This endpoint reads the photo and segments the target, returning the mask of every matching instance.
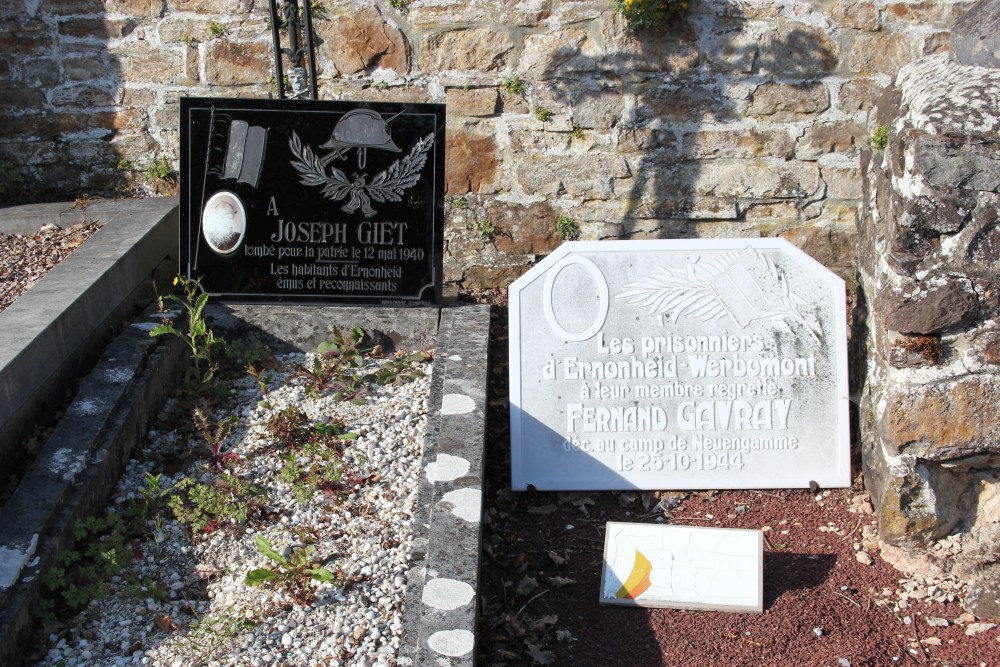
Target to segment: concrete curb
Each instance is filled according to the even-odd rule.
[[[421,480],[414,522],[413,558],[417,565],[411,573],[407,589],[399,664],[421,667],[475,664],[479,581],[482,497],[482,471],[484,456],[490,311],[488,306],[469,306],[443,310],[437,346],[422,464],[425,473]]]
[[[0,470],[11,470],[18,464],[19,446],[45,412],[60,404],[67,387],[73,387],[82,370],[92,364],[121,321],[131,318],[137,300],[150,291],[146,281],[168,255],[176,255],[177,198],[158,198],[107,203],[85,211],[88,219],[100,218],[106,225],[0,314],[0,394]],[[4,210],[5,225],[19,219],[21,207]],[[27,220],[36,220],[38,214],[29,214]],[[45,205],[49,208],[66,205]]]

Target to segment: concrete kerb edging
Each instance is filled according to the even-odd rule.
[[[143,282],[154,273],[168,255],[176,255],[177,198],[156,198],[103,203],[79,212],[64,204],[9,208],[0,212],[0,231],[30,222],[35,229],[46,221],[67,224],[66,215],[75,223],[78,216],[103,221],[106,225],[0,314],[0,373],[0,470],[9,470],[17,456],[17,449],[46,407],[61,403],[63,390],[74,383],[83,369],[94,361],[119,323],[131,317],[137,299],[143,296]],[[43,215],[35,209],[49,211]]]
[[[126,467],[133,446],[145,433],[180,376],[186,349],[180,341],[172,339],[159,346],[148,335],[148,328],[130,328],[109,345],[99,363],[87,378],[60,425],[74,421],[72,415],[97,409],[103,426],[87,440],[74,433],[72,422],[60,435],[59,427],[45,447],[72,452],[72,470],[63,470],[62,483],[42,491],[34,501],[46,508],[45,516],[38,520],[39,526],[28,526],[22,521],[5,521],[0,527],[0,549],[6,549],[9,540],[25,534],[31,535],[30,549],[4,555],[19,570],[12,583],[3,593],[0,608],[0,665],[20,665],[35,622],[33,612],[41,593],[42,577],[55,563],[55,556],[72,542],[72,527],[77,520],[102,512],[110,495]],[[124,394],[113,401],[103,400],[102,395],[115,392],[109,385],[124,385]],[[117,359],[129,348],[141,358]]]
[[[413,559],[415,564],[409,575],[403,621],[403,635],[398,664],[421,667],[448,665],[473,666],[476,660],[476,630],[478,614],[483,470],[488,369],[488,349],[490,314],[488,305],[443,310],[435,358],[422,465],[423,469],[414,519]]]

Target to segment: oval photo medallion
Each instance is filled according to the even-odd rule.
[[[202,214],[202,232],[206,242],[215,253],[221,255],[230,255],[238,249],[245,235],[246,229],[246,214],[244,205],[240,198],[230,191],[221,191],[214,194],[205,204]]]

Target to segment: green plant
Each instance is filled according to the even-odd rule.
[[[122,156],[118,160],[115,166],[115,169],[120,172],[128,172],[132,171],[132,164],[130,160],[126,157]]]
[[[534,112],[535,117],[540,121],[545,122],[551,120],[554,114],[547,108],[543,106],[537,106]]]
[[[185,35],[182,40],[185,45],[189,47],[193,45],[194,41],[194,38],[190,35]]]
[[[255,587],[267,584],[286,592],[297,604],[310,605],[315,598],[315,590],[309,586],[309,579],[324,583],[333,583],[337,577],[330,570],[314,564],[313,559],[316,549],[312,544],[292,549],[287,558],[273,549],[267,539],[258,533],[255,542],[257,549],[277,566],[276,568],[259,568],[252,570],[246,575],[244,582],[248,585]]]
[[[882,152],[887,148],[889,137],[889,129],[887,125],[883,124],[879,124],[872,133],[869,139],[870,146],[877,152]]]
[[[221,24],[213,20],[208,22],[207,26],[209,34],[213,37],[216,38],[222,37],[225,33],[225,27]]]
[[[633,31],[665,26],[688,9],[688,0],[616,0],[616,9],[624,18],[629,31]]]
[[[144,174],[147,180],[151,182],[168,178],[172,172],[169,162],[166,157],[161,156],[155,159],[148,164],[144,170]]]
[[[560,215],[557,219],[556,226],[557,233],[562,240],[574,240],[578,238],[580,234],[579,226],[571,217],[564,215]]]
[[[317,0],[310,0],[309,5],[309,9],[311,17],[320,19],[325,18],[329,15],[325,5]]]
[[[186,650],[190,664],[207,664],[225,650],[233,638],[242,635],[254,625],[252,621],[241,615],[215,614],[200,616],[194,606],[189,606],[196,619],[188,626],[187,632],[178,634],[177,641],[186,646]]]
[[[174,277],[173,285],[181,287],[183,295],[169,295],[158,298],[160,312],[165,314],[164,298],[180,303],[187,312],[188,320],[188,328],[185,332],[175,328],[172,321],[165,316],[160,324],[150,331],[149,336],[173,335],[185,342],[190,349],[193,362],[193,377],[187,377],[189,385],[197,381],[203,384],[209,383],[218,369],[218,365],[213,358],[213,348],[225,344],[224,340],[215,338],[213,331],[207,327],[203,312],[210,296],[203,291],[199,279],[189,279],[183,276]]]
[[[463,210],[467,208],[467,203],[464,197],[456,197],[451,200],[452,207],[458,210]]]
[[[164,500],[172,491],[172,488],[163,488],[161,485],[161,474],[153,475],[147,471],[145,474],[145,486],[140,489],[141,501],[143,505],[141,509],[141,515],[146,516],[153,512],[158,511]]]
[[[193,420],[197,431],[209,447],[211,454],[211,460],[217,471],[221,470],[223,464],[228,460],[238,459],[238,455],[231,452],[224,454],[220,452],[225,441],[232,432],[239,420],[238,415],[232,414],[227,416],[216,424],[212,424],[209,414],[203,408],[199,407],[193,410]]]
[[[526,91],[526,85],[519,77],[510,77],[503,82],[501,86],[505,91],[511,94],[524,95]]]
[[[571,138],[581,140],[585,138],[585,134],[583,128],[578,125],[574,123],[571,127],[570,134]]]
[[[211,533],[226,523],[244,524],[251,515],[259,510],[264,491],[261,487],[229,474],[219,475],[212,483],[199,482],[186,477],[175,485],[177,492],[168,499],[168,505],[177,520],[190,526],[194,533]]]
[[[484,239],[490,240],[496,237],[500,231],[496,224],[487,219],[480,219],[471,224],[471,228],[478,232]]]
[[[343,400],[361,400],[366,392],[363,377],[353,371],[364,365],[364,356],[376,350],[361,347],[365,332],[355,325],[345,333],[338,325],[333,328],[333,340],[320,343],[310,368],[299,364],[293,365],[294,372],[292,378],[304,378],[307,383],[307,394],[317,396],[325,391],[332,391],[335,396]]]
[[[411,0],[389,0],[389,5],[396,10],[403,11],[407,10]]]
[[[0,199],[6,200],[14,198],[23,188],[24,178],[12,162],[4,161],[0,163]]]
[[[108,584],[112,576],[121,575],[123,570],[133,559],[138,549],[138,542],[130,542],[127,527],[120,514],[112,512],[104,516],[91,516],[77,521],[72,529],[73,547],[56,553],[55,562],[43,578],[44,592],[35,611],[37,616],[48,621],[66,618],[85,606],[93,599],[101,598],[107,594]]]

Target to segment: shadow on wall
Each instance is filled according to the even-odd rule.
[[[139,23],[139,19],[109,18],[102,0],[51,0],[0,0],[0,139],[0,205],[63,200],[81,193],[117,194],[132,191],[139,180],[147,179],[152,183],[170,171],[164,163],[157,173],[152,156],[150,164],[134,165],[121,156],[126,152],[118,148],[123,128],[145,128],[147,118],[154,108],[124,111],[126,91],[123,86],[122,66],[111,42],[130,36]],[[139,147],[138,154],[156,156],[153,139],[146,139],[147,146]],[[163,10],[159,3],[150,2],[150,12]],[[121,3],[108,2],[109,8]]]
[[[628,34],[619,15],[605,29],[605,40],[616,49],[597,59],[578,47],[560,50],[539,69],[545,90],[536,96],[540,103],[571,110],[572,143],[593,141],[588,131],[617,128],[618,153],[590,164],[587,152],[579,157],[593,182],[582,186],[569,174],[539,170],[533,192],[571,207],[597,238],[667,238],[760,235],[759,218],[784,218],[791,227],[802,223],[801,209],[824,195],[817,163],[794,160],[797,137],[789,133],[787,122],[826,110],[830,105],[829,93],[820,79],[837,67],[836,47],[818,32],[778,27],[777,31],[751,37],[739,6],[725,1],[701,5],[666,29]],[[589,199],[612,198],[622,203],[617,222],[590,216]],[[749,210],[754,208],[754,222],[747,221]],[[772,232],[785,231],[779,224]]]

